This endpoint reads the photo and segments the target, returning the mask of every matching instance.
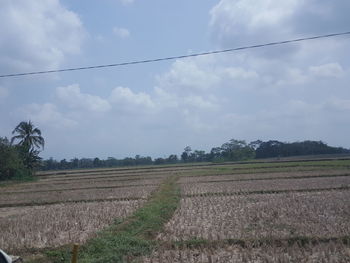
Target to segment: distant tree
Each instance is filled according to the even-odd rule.
[[[59,169],[68,169],[69,167],[69,161],[68,163],[66,159],[62,159],[60,162],[59,167]]]
[[[96,157],[93,161],[93,166],[96,167],[100,167],[101,165],[101,160],[100,159]]]
[[[169,156],[166,161],[168,163],[172,163],[173,164],[178,162],[178,158],[177,155],[172,154],[170,155]]]
[[[79,168],[79,159],[78,158],[74,158],[70,160],[71,164],[72,164],[72,168]]]
[[[295,156],[306,155],[329,154],[336,154],[349,153],[349,150],[339,147],[333,147],[329,146],[321,141],[307,141],[287,143],[274,140],[271,140],[266,142],[262,142],[256,150],[256,158],[261,158],[282,157]]]
[[[15,136],[13,136],[11,140],[11,144],[15,143],[14,142],[14,141],[19,140],[18,145],[22,147],[28,151],[28,152],[32,149],[37,149],[44,148],[45,143],[44,139],[41,135],[41,133],[40,129],[36,128],[31,121],[26,122],[22,121],[15,128],[12,132]]]
[[[184,151],[181,155],[181,160],[182,158],[183,162],[188,162],[189,160],[190,154],[192,150],[190,146],[186,146],[184,149]]]
[[[209,154],[209,160],[212,161],[219,161],[221,158],[221,151],[222,151],[221,147],[216,147],[212,148]]]
[[[198,162],[202,162],[206,161],[206,156],[205,151],[199,150],[195,150],[193,154],[194,155],[193,157],[194,161]]]
[[[119,165],[118,164],[118,160],[116,158],[112,157],[108,157],[106,161],[105,162],[107,167],[111,167]]]
[[[44,148],[45,143],[44,139],[41,135],[40,129],[36,128],[31,121],[26,122],[22,120],[15,128],[12,132],[13,136],[11,140],[12,145],[16,140],[18,141],[17,146],[24,162],[26,166],[30,169],[37,167],[40,163],[41,158],[39,156],[40,151],[39,150]]]
[[[92,168],[94,167],[93,163],[93,159],[89,158],[81,158],[79,161],[79,167],[82,168]]]
[[[259,148],[259,146],[264,142],[260,140],[255,140],[257,141],[253,141],[248,144],[248,146],[249,146],[255,150],[258,148]]]
[[[251,146],[247,145],[246,141],[242,140],[238,140],[232,139],[229,142],[225,143],[221,146],[221,154],[224,160],[236,161],[252,159],[255,157],[255,152],[253,148]]]
[[[136,160],[130,157],[126,157],[128,158],[123,158],[125,159],[121,160],[121,164],[124,166],[131,166],[136,164],[135,161]]]
[[[163,158],[156,158],[154,162],[155,165],[165,164],[166,162],[167,161]]]

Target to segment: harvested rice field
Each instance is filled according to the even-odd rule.
[[[72,243],[79,243],[82,248],[77,262],[97,262],[102,256],[106,262],[350,262],[350,160],[277,161],[244,163],[200,164],[85,170],[40,172],[37,181],[4,186],[0,187],[0,248],[23,257],[26,262],[70,262],[69,251]]]
[[[0,237],[0,247],[4,249],[19,250],[26,248],[32,248],[55,247],[66,244],[76,242],[82,243],[98,231],[109,225],[116,219],[122,219],[129,215],[145,202],[142,200],[131,200],[129,201],[110,201],[83,203],[64,204],[64,203],[53,205],[35,206],[25,209],[16,208],[12,210],[10,215],[0,220],[0,227],[3,229]],[[0,213],[6,212],[6,208],[1,208]]]

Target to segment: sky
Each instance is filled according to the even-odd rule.
[[[11,137],[11,132],[19,122],[30,120],[41,130],[46,143],[41,157],[55,159],[124,157],[137,155],[159,157],[180,154],[186,146],[207,151],[232,139],[247,140],[278,140],[287,142],[309,140],[321,140],[333,146],[350,147],[350,68],[349,35],[284,45],[206,56],[120,67],[8,78],[0,78],[0,136]],[[146,0],[37,0],[0,0],[0,75],[26,72],[115,63],[188,54],[346,31],[350,31],[350,2],[346,0],[219,0],[180,0],[174,1]]]

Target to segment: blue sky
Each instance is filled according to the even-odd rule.
[[[350,76],[349,37],[337,37],[269,48],[125,67],[0,79],[0,136],[10,137],[14,127],[22,120],[31,120],[41,129],[47,144],[42,154],[44,158],[105,157],[112,156],[119,158],[140,154],[155,157],[181,153],[186,145],[207,151],[233,138],[250,141],[275,139],[283,141],[322,140],[331,145],[349,147],[350,121]],[[37,1],[21,0],[1,0],[0,21],[0,74],[104,64],[185,54],[330,33],[349,31],[350,19],[346,11],[350,9],[350,1],[300,0],[275,1],[271,0],[234,0],[152,1],[130,0],[77,1],[57,0]]]

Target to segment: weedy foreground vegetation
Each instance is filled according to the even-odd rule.
[[[305,161],[238,164],[232,163],[150,167],[103,169],[40,173],[38,181],[2,187],[0,195],[0,247],[11,253],[23,256],[27,262],[70,262],[71,243],[78,242],[81,246],[77,262],[268,262],[350,262],[350,160],[329,160],[325,161]]]

